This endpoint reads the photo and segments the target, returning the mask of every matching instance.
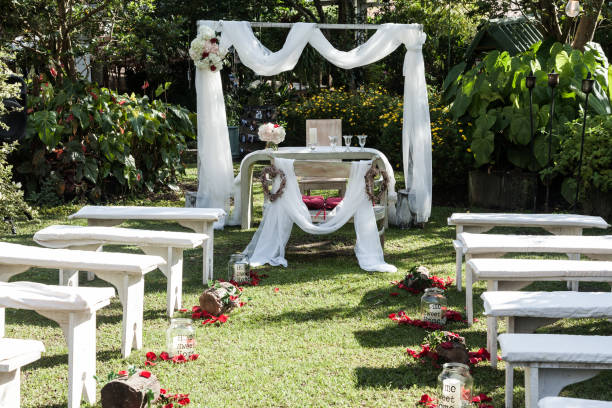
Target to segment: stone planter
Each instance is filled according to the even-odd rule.
[[[510,172],[502,171],[494,171],[490,173],[478,170],[474,170],[469,173],[469,182],[468,182],[470,206],[506,210],[516,210],[520,209],[529,210],[535,210],[538,182],[538,176],[534,173],[530,173],[514,171]]]

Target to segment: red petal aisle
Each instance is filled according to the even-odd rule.
[[[408,316],[403,310],[398,312],[389,314],[388,317],[392,320],[398,322],[398,324],[406,324],[422,328],[428,330],[439,330],[443,328],[443,326],[435,323],[426,322],[419,319],[413,319]],[[445,316],[448,322],[459,322],[468,323],[459,312],[452,310],[447,310]],[[474,321],[478,321],[475,318]]]
[[[489,404],[485,404],[484,402],[491,402],[492,398],[483,393],[482,393],[477,396],[472,398],[472,403],[476,405],[477,408],[494,408],[494,406]],[[435,399],[431,397],[427,394],[422,394],[421,398],[417,404],[417,406],[432,408],[438,407]]]

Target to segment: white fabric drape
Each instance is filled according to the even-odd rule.
[[[198,142],[198,190],[196,200],[196,207],[213,208],[223,208],[229,215],[229,200],[233,179],[233,169],[227,124],[224,98],[220,73],[197,69],[196,76],[197,108],[198,116],[197,124]],[[217,228],[223,226],[223,220],[215,224]]]
[[[348,69],[373,63],[385,57],[402,44],[407,48],[403,70],[405,78],[404,96],[403,100],[404,116],[402,133],[403,161],[407,189],[411,190],[411,209],[416,212],[417,222],[425,222],[429,218],[431,203],[431,139],[429,115],[423,58],[421,49],[426,37],[419,24],[383,24],[367,42],[348,52],[340,51],[334,48],[313,23],[298,23],[293,25],[281,50],[273,52],[263,46],[255,36],[249,22],[225,21],[216,22],[202,21],[221,33],[221,46],[226,48],[235,47],[243,64],[250,68],[260,75],[274,75],[294,68],[305,46],[308,42],[323,56],[337,66]],[[229,193],[229,183],[222,190],[205,186],[209,183],[218,183],[205,177],[209,167],[215,167],[217,174],[223,172],[223,181],[227,180],[227,167],[219,163],[230,155],[228,142],[226,151],[209,163],[201,154],[200,189],[198,195],[204,197],[212,194],[219,198],[207,200],[203,199],[198,202],[220,202],[222,193],[224,203]],[[207,123],[202,129],[198,128],[198,138],[203,140],[202,144],[208,146],[208,140],[223,132],[213,127],[222,126],[220,118],[215,118],[211,123]],[[198,103],[198,118],[200,122],[200,103]],[[205,80],[200,75],[196,80]]]
[[[275,201],[266,204],[261,224],[244,252],[248,255],[251,265],[259,266],[267,263],[274,266],[281,265],[286,267],[285,248],[294,223],[307,233],[314,234],[327,234],[337,231],[353,217],[356,235],[355,253],[361,268],[367,271],[396,272],[396,267],[385,262],[379,238],[373,207],[365,192],[365,174],[371,166],[371,161],[352,162],[347,189],[344,199],[334,210],[334,216],[326,221],[316,225],[312,223],[310,214],[302,199],[293,166],[294,160],[277,158],[274,165],[284,172],[286,177],[286,185],[284,193]],[[272,188],[273,192],[277,190],[280,183],[277,177]]]

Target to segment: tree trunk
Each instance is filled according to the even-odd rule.
[[[63,66],[64,70],[59,70],[66,72],[69,78],[75,80],[76,78],[76,70],[74,57],[72,53],[72,46],[69,25],[69,18],[68,14],[70,11],[66,3],[66,0],[57,0],[59,31],[58,29],[59,36],[56,48],[56,61],[60,61]]]
[[[594,0],[591,5],[592,6],[580,19],[572,45],[572,48],[583,51],[586,43],[592,40],[598,24],[598,20],[603,6],[604,0]]]
[[[157,399],[160,394],[160,383],[153,374],[149,378],[141,377],[138,372],[130,377],[122,377],[109,382],[101,389],[101,403],[103,408],[144,408],[147,404],[146,394],[149,389],[153,392],[154,396],[153,400]]]
[[[541,22],[547,35],[547,36],[551,37],[557,41],[563,41],[563,34],[559,23],[557,11],[557,6],[553,0],[539,0],[539,8],[541,11]]]

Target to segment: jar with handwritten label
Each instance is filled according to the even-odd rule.
[[[239,283],[248,282],[251,280],[250,275],[250,270],[249,259],[247,255],[241,254],[232,254],[228,263],[228,281],[233,281]]]
[[[192,320],[188,318],[174,318],[170,320],[170,325],[166,332],[168,354],[172,357],[180,354],[187,358],[195,353],[196,340],[195,337],[195,331],[192,325]]]
[[[438,377],[440,396],[438,399],[438,408],[461,408],[472,407],[472,397],[473,379],[469,372],[469,366],[459,363],[447,363],[443,365],[443,371]]]
[[[446,322],[447,300],[442,289],[438,288],[428,288],[424,290],[424,294],[421,298],[421,319],[426,322],[444,325]]]

